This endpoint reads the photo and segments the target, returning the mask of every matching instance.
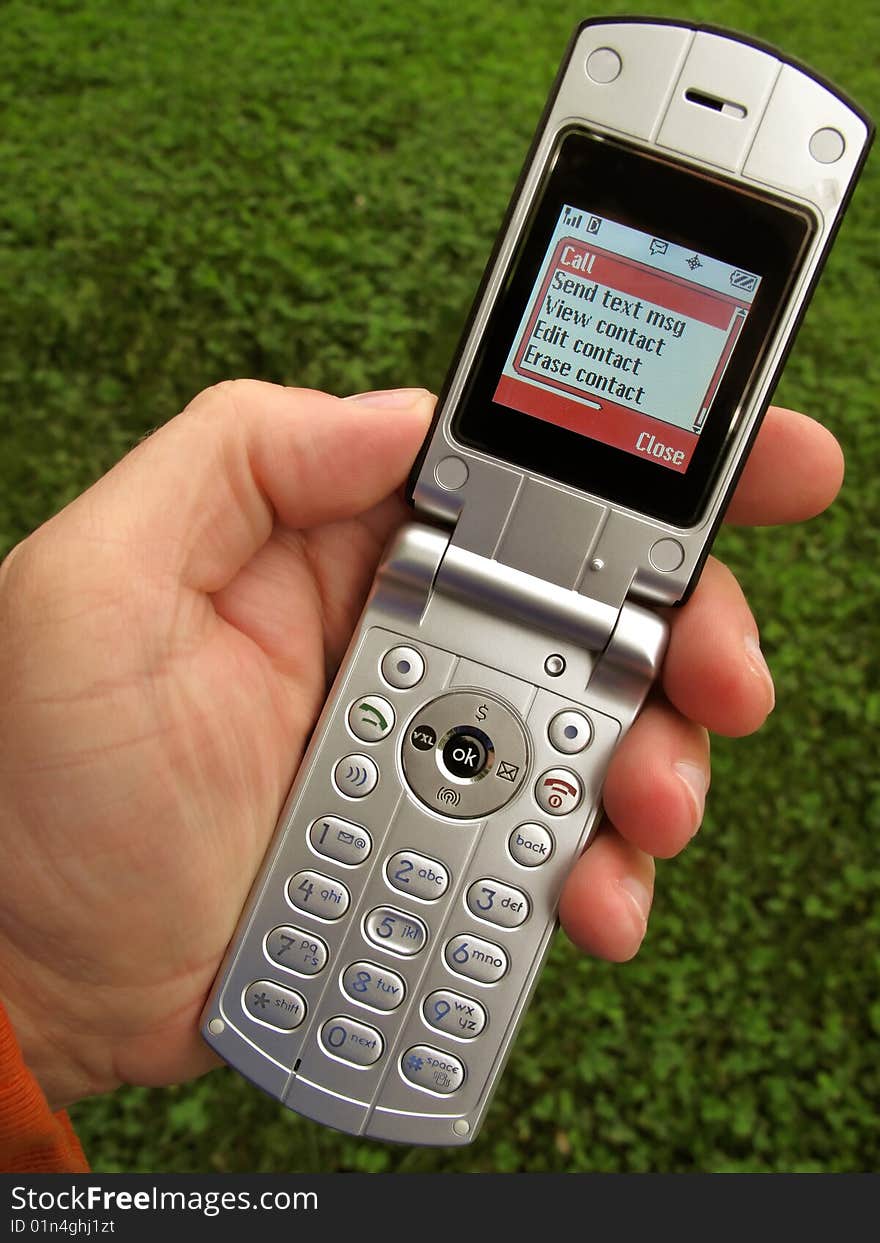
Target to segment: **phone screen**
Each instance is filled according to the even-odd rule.
[[[687,470],[708,413],[756,295],[762,278],[701,252],[564,203],[520,321],[493,398],[498,403],[683,473]]]
[[[560,138],[484,332],[453,423],[453,433],[463,444],[681,527],[697,522],[722,463],[751,379],[771,340],[816,222],[806,213],[770,196],[577,128]]]

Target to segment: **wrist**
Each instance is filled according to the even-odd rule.
[[[37,1082],[24,1061],[17,1037],[5,1008],[0,1001],[0,1168],[6,1172],[51,1173],[89,1173],[89,1167],[69,1119],[65,1112],[53,1112]]]
[[[104,1052],[100,1042],[92,1040],[82,1042],[87,1054],[80,1053],[75,1016],[62,1004],[59,992],[54,990],[36,968],[14,974],[6,969],[10,964],[5,959],[0,977],[0,995],[25,1066],[41,1089],[52,1112],[64,1109],[82,1099],[118,1086],[113,1080],[111,1059]]]

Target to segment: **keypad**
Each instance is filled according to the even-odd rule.
[[[407,1080],[417,1086],[444,1095],[449,1095],[458,1090],[464,1080],[465,1074],[464,1064],[455,1056],[425,1045],[417,1045],[407,1050],[401,1059],[401,1070]]]
[[[293,876],[288,883],[288,897],[292,904],[300,910],[325,920],[337,920],[345,914],[350,904],[350,895],[345,885],[315,871],[304,870]]]
[[[548,860],[552,855],[555,843],[552,834],[542,825],[535,823],[524,823],[513,830],[508,839],[508,848],[513,859],[522,866],[531,868],[539,866]]]
[[[519,890],[493,879],[486,878],[477,881],[471,885],[467,892],[466,904],[471,912],[478,917],[505,928],[519,927],[529,916],[529,901],[525,894]]]
[[[471,998],[450,990],[437,990],[425,998],[422,1009],[425,1020],[430,1026],[451,1035],[464,1039],[474,1039],[483,1031],[487,1021],[487,1013],[481,1004]]]
[[[548,728],[549,741],[555,749],[566,755],[578,754],[587,748],[592,740],[593,728],[589,718],[582,713],[572,710],[566,710],[556,714],[552,719]]]
[[[350,965],[343,974],[342,985],[344,992],[355,1001],[379,1010],[388,1011],[395,1009],[403,1002],[406,990],[404,980],[395,972],[366,961],[359,961]]]
[[[392,649],[386,653],[381,663],[381,673],[386,682],[395,689],[406,690],[413,688],[422,680],[425,672],[425,663],[423,657],[416,649],[406,646],[400,646]]]
[[[449,884],[449,875],[447,870],[440,862],[410,851],[402,851],[391,857],[386,864],[386,875],[389,882],[393,887],[403,893],[407,893],[426,901],[434,901],[445,893]]]
[[[341,793],[351,798],[359,799],[367,796],[374,790],[379,780],[379,771],[375,762],[369,757],[362,754],[354,753],[340,759],[334,769],[333,778],[336,786]]]
[[[554,768],[545,772],[539,777],[535,787],[535,798],[542,810],[553,816],[563,816],[575,811],[583,798],[583,788],[580,778],[572,771],[562,768]]]
[[[449,941],[444,952],[445,961],[452,971],[467,978],[486,984],[495,983],[505,975],[509,966],[508,956],[504,949],[495,944],[468,934],[458,934]]]
[[[371,1065],[381,1057],[384,1049],[384,1043],[381,1035],[375,1028],[345,1016],[335,1016],[323,1024],[320,1034],[320,1041],[326,1051],[354,1065],[364,1067]]]
[[[361,826],[345,819],[331,816],[326,816],[314,821],[309,830],[309,840],[314,850],[320,854],[348,866],[357,866],[369,857],[372,847],[371,835]]]
[[[304,998],[297,992],[268,980],[257,980],[245,990],[243,998],[244,1008],[251,1017],[266,1025],[281,1031],[291,1031],[298,1027],[304,1020],[306,1013],[306,1004]]]
[[[281,966],[303,975],[316,975],[323,969],[328,960],[328,947],[321,938],[294,926],[283,925],[275,928],[267,936],[265,945],[268,956]]]
[[[391,907],[384,906],[374,909],[364,920],[364,931],[367,939],[376,945],[405,956],[412,956],[420,952],[428,941],[428,931],[426,925],[418,918]]]
[[[450,775],[460,780],[474,781],[480,779],[494,760],[494,747],[490,738],[474,727],[457,727],[450,732],[440,750],[440,766]]]
[[[350,706],[347,718],[349,728],[356,738],[365,742],[375,742],[383,739],[392,731],[395,721],[394,707],[384,697],[377,695],[368,695],[356,701]]]
[[[373,1066],[389,1109],[449,1110],[444,1098],[459,1092],[468,1075],[481,1077],[497,1055],[497,1041],[508,1020],[495,985],[511,974],[511,987],[518,990],[534,949],[533,903],[543,919],[547,881],[538,869],[569,842],[554,819],[578,811],[586,797],[581,753],[592,747],[598,758],[608,728],[601,714],[588,714],[546,690],[530,688],[496,672],[482,684],[477,664],[462,672],[449,655],[387,637],[382,646],[372,640],[372,679],[352,686],[333,719],[337,749],[320,759],[322,774],[298,815],[299,855],[284,889],[296,923],[270,924],[263,941],[264,968],[298,987],[259,978],[239,995],[256,1041],[261,1023],[281,1033],[302,1029],[289,1043],[293,1060],[304,1030],[318,1043],[325,1069],[317,1080],[331,1089]],[[455,824],[455,820],[481,822],[509,803],[503,824]],[[436,955],[422,969],[431,938],[438,938]],[[402,801],[397,785],[401,765],[408,790]],[[448,923],[452,888],[458,914]],[[499,872],[522,882],[521,888],[497,877]],[[488,937],[462,930],[462,925],[480,928]],[[284,1037],[263,1032],[262,1039],[283,1042]],[[330,965],[334,978],[321,988]]]

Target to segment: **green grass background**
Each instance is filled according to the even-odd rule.
[[[320,4],[303,0],[95,0],[33,4],[4,4],[0,37],[0,248],[5,310],[0,356],[0,548],[6,548],[76,494],[148,430],[170,417],[200,388],[225,376],[250,375],[342,393],[389,385],[439,385],[569,31],[588,11],[568,1],[439,0]],[[104,1171],[870,1170],[878,1167],[879,790],[877,772],[878,681],[877,160],[864,177],[777,397],[824,420],[845,444],[849,467],[843,496],[830,514],[797,529],[724,532],[718,546],[749,590],[777,681],[779,708],[758,738],[715,744],[714,784],[704,830],[682,858],[659,864],[655,915],[640,958],[624,968],[586,961],[559,938],[480,1140],[466,1150],[416,1150],[355,1141],[287,1113],[226,1070],[169,1090],[130,1089],[76,1106],[74,1118],[95,1168]],[[730,25],[782,46],[840,84],[877,115],[880,8],[871,0],[833,6],[814,0],[695,0],[667,5],[665,14]],[[651,10],[604,0],[605,12]]]

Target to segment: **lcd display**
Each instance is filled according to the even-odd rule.
[[[760,284],[760,276],[566,203],[562,208],[493,397],[496,402],[684,473],[687,468],[712,402]]]
[[[609,501],[683,527],[697,522],[721,467],[753,377],[772,339],[816,222],[805,212],[760,192],[577,128],[561,135],[508,266],[463,389],[451,429],[459,442]]]

